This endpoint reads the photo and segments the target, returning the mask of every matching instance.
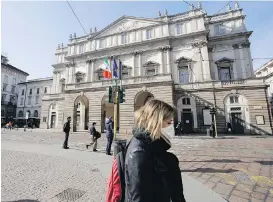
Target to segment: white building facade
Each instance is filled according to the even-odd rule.
[[[16,109],[18,97],[18,89],[19,91],[17,84],[21,82],[25,82],[29,74],[13,66],[8,63],[8,58],[4,56],[1,55],[1,123],[4,124],[8,121],[9,121],[16,117]]]
[[[273,114],[273,59],[271,59],[261,67],[254,72],[255,76],[259,78],[263,78],[265,83],[268,85],[267,91],[268,99],[270,103],[271,107],[271,111]]]
[[[205,132],[211,121],[211,117],[207,111],[210,107],[215,106],[217,110],[216,119],[219,132],[226,132],[226,122],[231,122],[237,133],[272,133],[272,127],[269,123],[272,117],[264,115],[264,124],[260,125],[256,123],[256,117],[268,110],[264,92],[266,86],[261,79],[254,78],[249,38],[252,32],[247,30],[244,23],[245,16],[237,3],[234,9],[228,8],[227,12],[211,16],[207,15],[199,3],[199,9],[192,8],[187,12],[169,16],[166,10],[162,16],[159,12],[158,18],[141,18],[126,16],[120,18],[100,31],[95,30],[86,36],[78,37],[71,35],[67,46],[58,46],[56,54],[56,64],[53,65],[54,69],[52,93],[43,97],[42,116],[52,117],[57,120],[53,127],[61,128],[67,116],[72,116],[73,131],[86,130],[89,122],[96,122],[103,131],[105,118],[113,114],[113,105],[107,102],[108,92],[108,87],[114,85],[114,80],[104,80],[102,73],[103,61],[104,57],[120,59],[123,64],[123,79],[122,84],[125,88],[126,102],[119,105],[118,124],[120,133],[130,134],[134,122],[133,112],[147,101],[151,97],[162,100],[177,107],[176,122],[181,120],[185,133],[198,132]],[[40,126],[46,128],[53,125],[48,121]],[[256,99],[250,91],[254,92],[260,100]],[[55,111],[51,110],[53,105]]]
[[[21,125],[24,125],[26,121],[26,118],[28,118],[27,122],[31,122],[37,127],[39,127],[41,119],[41,115],[42,99],[43,96],[51,93],[52,84],[53,82],[53,77],[49,77],[47,78],[35,79],[24,82],[19,83],[18,86],[19,92],[17,105],[16,116]],[[28,113],[28,116],[26,117],[26,113]]]

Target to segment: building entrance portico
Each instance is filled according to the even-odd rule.
[[[89,102],[88,98],[84,95],[83,95],[76,97],[74,104],[73,122],[73,132],[84,130],[88,130],[89,116]]]

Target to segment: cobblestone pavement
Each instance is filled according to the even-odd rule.
[[[81,201],[86,202],[86,201],[99,202],[105,200],[106,186],[106,181],[105,179],[97,168],[93,167],[87,162],[54,156],[49,156],[40,154],[3,150],[2,148],[2,184],[1,189],[2,201],[30,200],[45,201],[68,201],[68,199],[75,199],[82,195],[77,201]],[[69,192],[65,194],[60,194],[65,190]]]
[[[219,139],[213,139],[209,137],[196,137],[177,139],[173,141],[172,151],[177,154],[180,162],[180,168],[182,168],[182,172],[186,173],[195,178],[206,186],[212,188],[215,192],[219,194],[224,198],[231,202],[273,202],[273,138],[264,136],[241,136],[239,137],[219,137]]]
[[[212,139],[209,137],[183,137],[180,139],[173,139],[172,151],[178,156],[182,172],[196,179],[219,194],[228,201],[233,202],[273,202],[273,137],[260,136],[220,137],[217,139]],[[62,133],[39,132],[31,132],[7,131],[1,137],[5,140],[17,140],[27,142],[33,142],[41,144],[62,144],[64,136]],[[84,144],[89,141],[89,134],[71,134],[69,141],[70,146],[75,149],[84,150]],[[105,145],[105,139],[102,134],[102,137],[99,141],[99,149],[104,153]]]

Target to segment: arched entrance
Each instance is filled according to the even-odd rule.
[[[113,103],[109,103],[108,101],[108,97],[109,96],[105,95],[102,100],[101,107],[101,131],[104,131],[105,129],[106,118],[110,117],[111,115],[114,119],[114,105]],[[118,104],[117,115],[117,129],[119,129],[119,106]]]
[[[74,104],[74,108],[73,125],[73,130],[74,132],[79,131],[88,130],[89,116],[89,102],[88,98],[84,95],[83,95],[76,97]]]
[[[197,116],[196,107],[196,103],[193,97],[189,96],[184,96],[179,99],[177,103],[177,115],[178,121],[181,121],[184,134],[185,133],[191,133],[193,132],[193,128],[197,128]]]
[[[48,128],[55,128],[57,127],[58,113],[57,113],[58,111],[56,103],[52,103],[49,107],[48,123],[46,124],[48,124]]]
[[[134,107],[134,111],[138,110],[141,107],[150,99],[154,98],[153,94],[152,94],[149,92],[146,91],[142,91],[138,93],[135,97]]]
[[[248,131],[245,130],[250,130],[250,119],[248,103],[247,99],[242,95],[238,94],[229,94],[224,100],[225,108],[226,122],[232,123],[231,124],[233,133],[238,134],[242,134]]]

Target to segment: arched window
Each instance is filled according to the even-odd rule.
[[[21,117],[23,117],[23,111],[19,111],[19,112],[18,116]]]
[[[38,117],[38,111],[36,109],[34,112],[34,117]]]

